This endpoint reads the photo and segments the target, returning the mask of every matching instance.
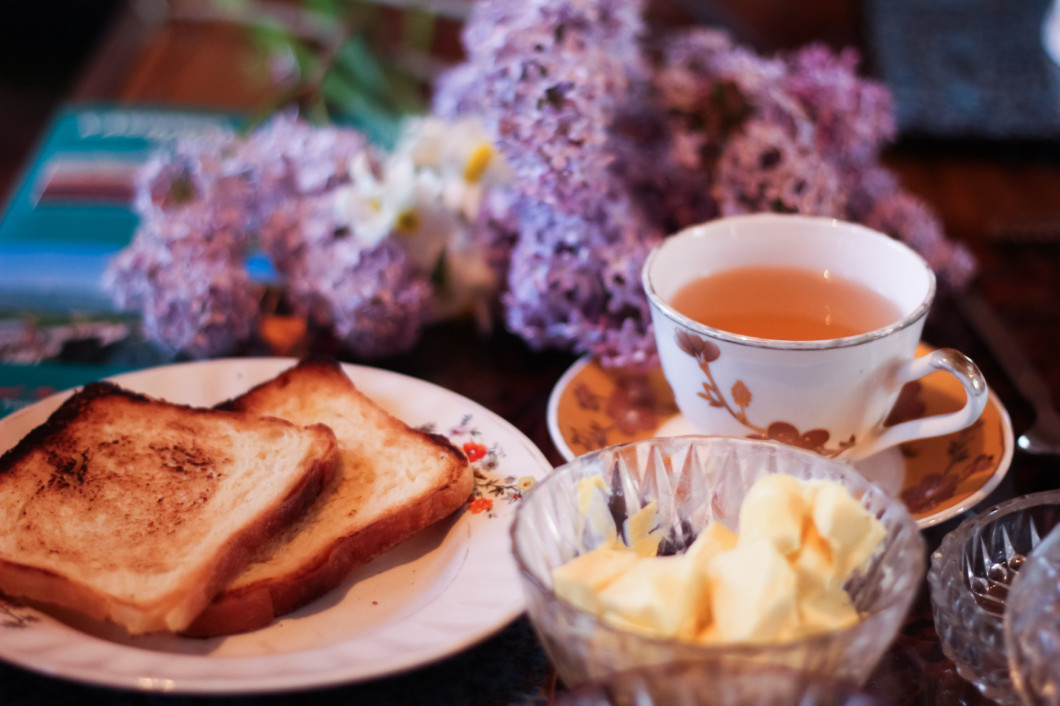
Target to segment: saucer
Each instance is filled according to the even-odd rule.
[[[1001,482],[1011,463],[1014,446],[1012,426],[1007,412],[992,390],[985,411],[973,425],[956,433],[905,443],[852,464],[867,478],[904,501],[921,529],[943,522],[978,504]],[[677,408],[671,390],[659,368],[641,374],[604,367],[588,355],[575,362],[558,381],[551,394],[548,409],[548,424],[551,437],[560,454],[567,460],[605,446],[659,436],[672,436],[696,433]],[[888,420],[893,423],[923,416],[955,411],[963,405],[964,393],[959,383],[951,376],[939,371],[905,386]],[[923,344],[917,354],[924,354],[931,349]]]

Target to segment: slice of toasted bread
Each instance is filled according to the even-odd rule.
[[[303,428],[279,419],[264,419],[245,413],[186,407],[136,394],[109,383],[92,383],[70,397],[59,409],[0,458],[0,592],[38,604],[62,606],[124,627],[130,634],[183,630],[246,563],[249,555],[304,510],[333,476],[337,460],[335,435],[325,426]]]
[[[312,359],[303,361],[225,405],[230,408],[287,419],[297,424],[325,423],[336,432],[341,458],[337,476],[303,517],[262,549],[248,566],[197,619],[187,634],[203,636],[242,632],[260,627],[335,588],[352,570],[462,507],[473,489],[473,475],[466,457],[444,437],[415,430],[384,410],[359,391],[337,362],[329,359]]]

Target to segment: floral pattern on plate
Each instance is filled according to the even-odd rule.
[[[510,475],[497,476],[497,472],[506,453],[499,443],[492,443],[474,422],[473,414],[465,414],[460,422],[443,432],[455,446],[461,449],[467,457],[472,467],[474,479],[474,487],[468,510],[471,514],[483,514],[490,518],[498,517],[496,504],[500,502],[509,503],[517,501],[536,482],[533,475],[518,476]],[[429,423],[418,428],[424,432],[439,433],[437,424]]]

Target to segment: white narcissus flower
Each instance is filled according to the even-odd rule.
[[[420,172],[430,172],[438,181],[441,206],[451,215],[450,229],[441,266],[441,286],[436,304],[436,316],[442,318],[472,313],[483,329],[489,329],[490,303],[500,286],[500,278],[489,263],[481,244],[474,242],[470,235],[471,227],[478,217],[484,192],[488,189],[507,183],[512,179],[512,172],[481,121],[476,118],[466,118],[450,121],[433,116],[407,119],[393,154],[407,155]]]
[[[349,165],[350,183],[334,190],[335,222],[349,224],[356,239],[366,247],[374,247],[390,234],[395,218],[391,204],[386,200],[388,187],[384,176],[378,176],[367,154],[358,154]]]
[[[367,154],[358,155],[349,166],[350,183],[334,192],[337,221],[347,223],[353,236],[366,248],[375,246],[388,237],[401,246],[413,267],[419,272],[439,275],[435,315],[440,319],[472,312],[482,323],[489,318],[489,303],[499,287],[499,278],[469,233],[478,216],[484,190],[510,180],[510,171],[479,121],[468,119],[450,122],[433,117],[406,119],[397,145],[383,164],[373,163]]]
[[[402,136],[395,149],[395,154],[407,153],[418,168],[431,170],[440,177],[442,184],[442,197],[447,207],[457,212],[467,221],[472,222],[479,212],[483,190],[510,181],[512,173],[481,121],[475,118],[465,118],[451,122],[431,116],[406,120]]]
[[[391,236],[397,239],[416,268],[423,272],[433,272],[448,244],[461,236],[464,227],[453,212],[445,206],[441,197],[442,185],[438,175],[431,170],[419,169],[406,154],[395,153],[388,162],[387,180],[390,205],[394,213],[394,219]]]
[[[433,170],[418,168],[408,152],[393,152],[383,164],[374,169],[366,155],[358,155],[350,165],[350,184],[336,190],[334,203],[338,222],[348,223],[355,238],[366,248],[374,247],[388,237],[396,237],[417,270],[428,272],[433,270],[447,243],[457,235],[460,227],[454,214],[443,205],[441,180]]]

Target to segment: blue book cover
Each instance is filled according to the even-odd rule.
[[[177,138],[240,123],[237,115],[109,105],[72,105],[58,112],[15,189],[0,222],[0,312],[39,311],[113,311],[113,304],[100,282],[109,259],[131,241],[138,219],[132,207],[135,173],[155,148]]]

